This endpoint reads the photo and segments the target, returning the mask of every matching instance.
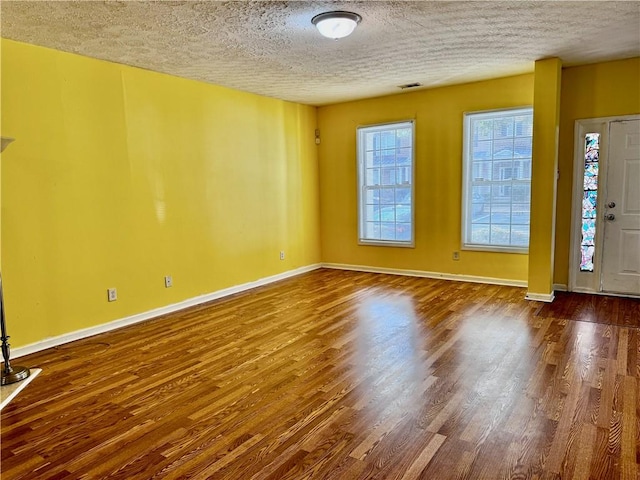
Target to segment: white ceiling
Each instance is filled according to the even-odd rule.
[[[459,83],[533,71],[534,60],[552,56],[559,56],[566,66],[640,56],[640,1],[579,1],[452,1],[234,1],[13,1],[1,0],[1,35],[7,38],[297,102],[318,105],[400,92],[399,85],[416,82],[428,87]],[[364,18],[352,36],[335,41],[321,37],[310,22],[314,15],[329,10],[346,10],[358,13]]]

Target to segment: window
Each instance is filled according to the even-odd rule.
[[[413,246],[414,242],[414,206],[413,181],[414,159],[414,121],[361,127],[357,131],[359,227],[359,243],[366,244],[400,246]]]
[[[462,244],[465,249],[524,252],[528,251],[529,239],[531,174],[533,114],[531,108],[465,114],[464,122],[463,181]]]

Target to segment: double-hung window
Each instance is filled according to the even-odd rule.
[[[359,231],[359,244],[399,246],[414,246],[414,121],[403,122],[359,127],[357,131],[358,181]]]
[[[496,251],[528,252],[529,242],[533,114],[531,107],[505,110],[464,114],[463,186],[462,239],[463,248]]]

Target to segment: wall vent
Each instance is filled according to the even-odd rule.
[[[413,83],[410,83],[402,85],[399,86],[400,89],[407,89],[414,88],[422,86],[422,84],[417,82]]]

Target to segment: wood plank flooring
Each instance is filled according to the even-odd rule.
[[[170,315],[21,358],[19,363],[44,370],[1,414],[1,479],[371,479],[636,479],[640,455],[639,350],[640,301],[565,294],[552,306],[523,300],[525,290],[518,288],[333,270],[320,270]]]

